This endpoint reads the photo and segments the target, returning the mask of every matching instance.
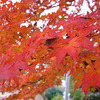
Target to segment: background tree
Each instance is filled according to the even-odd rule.
[[[86,95],[90,87],[92,86],[98,89],[100,88],[100,67],[99,69],[100,63],[100,0],[26,0],[22,0],[13,4],[11,0],[1,0],[0,3],[0,88],[2,92],[8,91],[13,92],[18,91],[18,94],[14,94],[8,97],[7,100],[16,99],[26,99],[33,98],[38,93],[42,93],[48,88],[52,86],[61,84],[60,78],[65,75],[69,70],[72,75],[75,82],[76,80],[75,89],[82,85],[82,90]],[[79,14],[81,10],[81,6],[83,5],[84,1],[86,1],[89,8],[91,12],[87,12],[86,14]],[[57,7],[57,12],[48,13],[47,16],[43,13]],[[69,14],[67,11],[71,6],[75,7],[75,11],[74,11]],[[43,24],[40,28],[37,23],[41,20]],[[23,26],[26,22],[28,26]]]

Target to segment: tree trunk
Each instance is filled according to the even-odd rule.
[[[68,97],[69,90],[70,80],[70,76],[68,76],[70,72],[69,71],[66,75],[66,81],[65,94],[65,100],[68,100],[69,96]]]

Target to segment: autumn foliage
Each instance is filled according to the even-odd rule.
[[[75,85],[75,89],[82,85],[82,91],[86,96],[90,87],[94,87],[100,90],[100,0],[22,0],[19,2],[13,3],[9,0],[1,0],[0,3],[0,90],[3,92],[7,91],[13,93],[18,91],[18,94],[14,94],[8,97],[7,100],[17,100],[17,98],[21,100],[22,98],[26,100],[30,98],[34,98],[37,93],[42,93],[48,88],[52,86],[61,84],[61,78],[69,71],[73,75],[73,79],[76,83]],[[85,14],[80,14],[81,7],[85,1],[88,8],[89,6],[90,11]],[[58,11],[50,13],[42,14],[47,11],[54,8]],[[69,14],[67,11],[71,6],[75,7],[75,11],[71,11]],[[39,21],[42,21],[42,26],[39,26]],[[27,26],[23,25],[27,22]]]

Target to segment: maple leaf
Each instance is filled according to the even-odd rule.
[[[57,57],[56,58],[56,66],[57,66],[63,61],[65,56],[66,56],[66,54],[70,55],[73,59],[74,64],[74,68],[75,68],[75,64],[77,52],[75,48],[74,47],[69,45],[64,45],[66,46],[63,46],[57,49],[51,54],[50,53],[49,58],[53,56]]]
[[[9,0],[1,0],[2,3],[4,3],[8,1]]]
[[[22,61],[17,61],[14,66],[15,66],[19,69],[31,69],[27,63]]]
[[[99,77],[100,79],[100,73],[96,74],[95,75],[94,73],[93,78],[96,84],[100,87],[100,82]]]
[[[4,70],[6,71],[0,71],[0,79],[4,79],[15,78],[18,76],[13,72],[9,70]]]
[[[83,40],[81,41],[82,45],[84,48],[92,50],[97,51],[93,46],[93,45],[89,39],[85,37],[81,39]]]
[[[90,73],[86,73],[84,76],[82,80],[82,92],[83,90],[85,94],[87,97],[88,88],[89,90],[89,85],[93,77],[93,73],[89,72]],[[88,77],[89,77],[89,78],[88,79]]]
[[[8,79],[12,77],[16,77],[16,74],[12,71],[8,70],[13,66],[13,63],[6,63],[8,64],[2,63],[1,67],[0,68],[0,79]]]

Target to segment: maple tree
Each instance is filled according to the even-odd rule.
[[[0,3],[0,90],[3,92],[13,92],[18,91],[18,93],[12,95],[5,99],[9,100],[17,99],[23,99],[28,100],[26,99],[33,98],[38,93],[42,93],[48,88],[52,86],[61,84],[61,78],[69,71],[73,75],[73,79],[76,83],[75,85],[75,89],[82,85],[82,91],[86,96],[90,87],[94,87],[100,90],[100,67],[99,69],[100,63],[100,0],[92,0],[92,6],[90,0],[32,0],[22,0],[13,4],[11,0],[1,0]],[[91,11],[90,13],[88,12],[85,14],[79,14],[84,1],[86,1],[88,6]],[[57,12],[48,13],[47,15],[42,12],[48,11],[53,8],[57,8]],[[75,13],[74,11],[69,14],[67,11],[70,7],[71,6],[76,7]],[[39,20],[41,20],[43,25],[39,27],[37,25]],[[22,25],[27,22],[27,26]]]

